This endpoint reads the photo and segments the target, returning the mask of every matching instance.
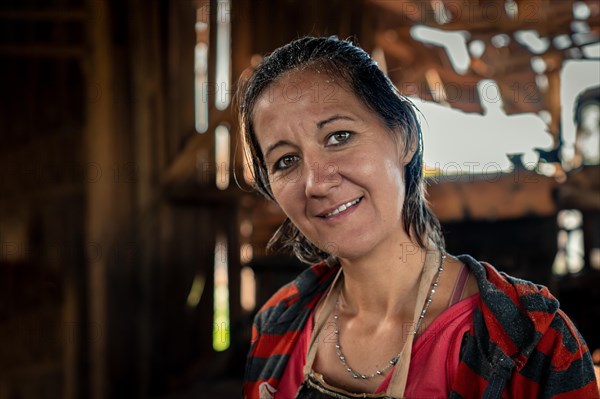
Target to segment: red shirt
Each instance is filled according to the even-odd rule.
[[[447,398],[451,390],[451,385],[457,370],[463,335],[470,330],[472,323],[472,315],[480,295],[476,294],[453,305],[440,314],[413,343],[410,365],[405,392],[405,397]],[[303,371],[314,322],[311,314],[301,333],[298,341],[292,352],[274,398],[294,398],[304,379]],[[385,393],[392,375],[391,369],[385,379],[377,389],[375,393]]]

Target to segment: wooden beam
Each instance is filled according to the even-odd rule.
[[[4,44],[0,46],[0,56],[19,57],[31,57],[54,58],[84,58],[84,51],[82,47],[74,46],[62,46],[38,44]]]
[[[36,21],[44,20],[57,21],[80,21],[84,22],[87,16],[86,12],[82,9],[68,9],[66,10],[4,10],[0,11],[0,20],[13,20]]]
[[[434,212],[442,222],[457,221],[466,219],[475,220],[491,220],[521,218],[534,215],[540,217],[553,215],[557,209],[553,195],[554,189],[558,184],[555,178],[543,176],[527,170],[521,170],[510,173],[499,173],[495,167],[482,174],[457,176],[449,175],[430,179],[431,183],[428,188],[428,198]]]
[[[507,15],[504,6],[504,0],[492,0],[484,2],[465,2],[449,1],[444,4],[451,18],[448,23],[440,24],[435,18],[436,11],[430,2],[420,2],[413,0],[399,0],[395,1],[383,0],[369,0],[368,2],[379,8],[379,12],[386,15],[393,13],[397,15],[398,25],[408,25],[423,24],[440,29],[449,31],[466,30],[472,34],[485,33],[495,34],[500,32],[508,34],[521,30],[534,29],[545,35],[548,31],[561,27],[568,27],[572,19],[571,7],[572,3],[568,1],[558,1],[547,5],[538,0],[530,0],[520,1],[517,16],[513,19]]]
[[[116,184],[111,172],[115,165],[121,165],[128,151],[129,130],[125,121],[129,111],[114,105],[122,102],[124,86],[119,80],[119,73],[124,73],[118,66],[120,61],[112,42],[112,26],[113,20],[109,0],[86,0],[91,13],[86,32],[89,38],[89,51],[84,69],[88,89],[101,88],[102,94],[86,104],[86,122],[84,130],[84,159],[99,165],[103,171],[102,178],[92,184],[86,185],[85,224],[85,241],[94,244],[93,248],[86,248],[89,261],[87,265],[89,314],[88,323],[90,332],[101,331],[89,339],[89,391],[86,396],[92,399],[106,399],[113,397],[110,365],[111,351],[110,333],[115,327],[110,325],[109,288],[114,281],[114,257],[108,256],[99,257],[93,252],[99,248],[105,253],[121,243],[116,240],[123,231],[127,231],[127,226],[131,219],[131,184]]]

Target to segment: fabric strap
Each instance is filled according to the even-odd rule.
[[[449,301],[448,308],[452,307],[455,304],[459,302],[463,295],[464,290],[466,286],[467,281],[469,274],[468,269],[466,265],[462,264],[459,274],[457,278]]]
[[[388,396],[396,398],[403,398],[406,385],[412,350],[412,345],[415,335],[413,331],[418,322],[420,314],[429,292],[432,281],[437,270],[437,266],[440,260],[441,254],[435,247],[430,245],[427,251],[422,274],[419,285],[412,324],[404,345],[400,359],[393,370],[393,374],[386,392]]]
[[[320,312],[318,319],[314,322],[313,330],[309,344],[309,349],[304,368],[304,373],[305,379],[311,372],[317,350],[317,343],[321,332],[329,315],[333,310],[335,306],[337,296],[338,296],[342,285],[337,283],[342,274],[342,270],[341,266],[335,277],[330,288],[327,293],[323,302],[323,307]]]
[[[431,241],[425,253],[425,259],[422,273],[419,281],[419,285],[415,305],[413,321],[409,328],[402,328],[401,334],[407,334],[399,361],[393,368],[393,374],[386,393],[387,396],[395,398],[403,398],[407,379],[414,337],[413,332],[420,315],[421,310],[429,292],[433,278],[437,270],[437,266],[440,261],[441,254]],[[317,350],[319,336],[323,329],[329,316],[335,307],[336,302],[342,287],[342,269],[341,267],[324,299],[318,318],[315,322],[309,345],[309,348],[304,369],[304,375],[306,379],[311,373]]]

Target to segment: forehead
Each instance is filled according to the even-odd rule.
[[[324,114],[329,114],[343,110],[347,112],[359,114],[373,113],[354,93],[341,78],[310,70],[304,71],[293,71],[286,74],[265,88],[258,98],[252,112],[252,119],[256,129],[265,122],[288,121],[290,116],[303,114],[303,120],[307,121],[322,118]]]

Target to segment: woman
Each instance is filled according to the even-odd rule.
[[[493,267],[466,256],[453,257],[445,253],[440,224],[426,204],[422,171],[422,136],[413,105],[403,98],[366,52],[351,43],[333,37],[307,38],[289,43],[265,58],[241,90],[240,117],[244,140],[251,158],[257,190],[277,203],[288,217],[270,242],[272,249],[291,251],[300,259],[314,265],[280,290],[262,307],[255,319],[252,345],[247,364],[244,391],[245,398],[349,398],[353,397],[432,398],[570,397],[598,397],[590,355],[585,343],[546,289],[499,273]]]

